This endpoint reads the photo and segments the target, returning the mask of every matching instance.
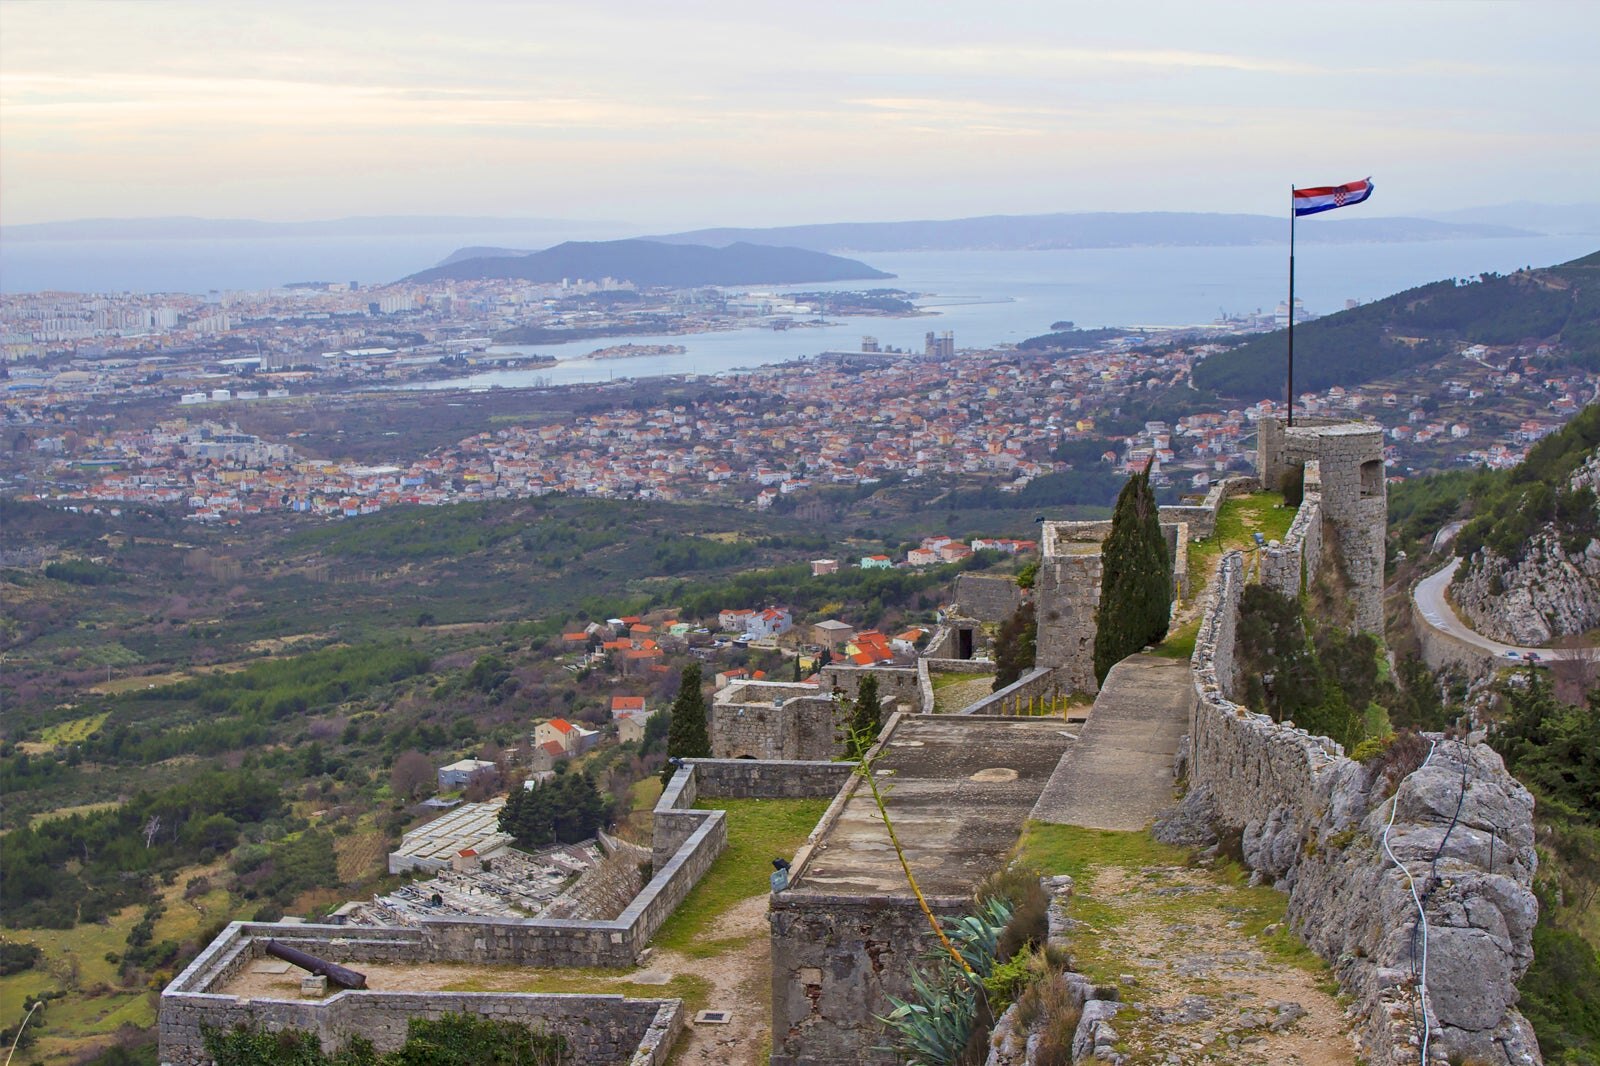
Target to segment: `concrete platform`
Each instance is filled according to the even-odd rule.
[[[1063,756],[1031,813],[1034,820],[1108,830],[1141,830],[1174,803],[1172,767],[1182,735],[1187,731],[1193,694],[1189,662],[1140,654],[1120,662],[1111,669],[1074,746]]]
[[[880,789],[887,789],[890,817],[922,890],[929,895],[967,895],[989,873],[998,868],[1020,834],[1021,828],[1077,729],[1058,718],[1019,718],[916,715],[901,717],[876,765]],[[860,787],[820,829],[816,844],[786,895],[793,899],[812,893],[833,896],[910,896],[905,877],[868,788]]]

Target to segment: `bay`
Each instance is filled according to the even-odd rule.
[[[787,286],[762,291],[787,292],[893,287],[924,294],[917,303],[932,314],[913,318],[841,317],[822,328],[748,329],[688,335],[599,337],[560,345],[496,346],[492,353],[548,355],[560,361],[537,369],[486,371],[407,387],[435,389],[559,385],[674,374],[714,374],[806,358],[831,350],[859,350],[862,335],[875,336],[881,344],[921,353],[926,332],[952,330],[957,348],[978,348],[1016,342],[1047,331],[1054,321],[1071,320],[1078,328],[1193,325],[1213,322],[1221,312],[1269,311],[1287,297],[1287,248],[1281,245],[1198,248],[1148,247],[1114,249],[875,253],[865,260],[898,276],[894,280]],[[1539,237],[1384,244],[1319,244],[1302,248],[1296,258],[1296,295],[1311,313],[1332,313],[1351,300],[1366,302],[1432,281],[1560,263],[1594,251],[1593,237]],[[684,353],[597,361],[583,358],[589,351],[619,343],[681,345]]]

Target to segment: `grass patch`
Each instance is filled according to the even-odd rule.
[[[1214,534],[1202,541],[1190,541],[1188,558],[1190,578],[1193,587],[1200,588],[1208,581],[1223,553],[1228,550],[1246,548],[1254,544],[1252,533],[1260,531],[1266,540],[1282,540],[1292,523],[1297,509],[1284,506],[1282,493],[1261,492],[1227,499],[1220,507]]]
[[[1136,868],[1152,865],[1187,865],[1189,853],[1184,849],[1156,843],[1147,833],[1088,829],[1074,826],[1028,822],[1018,846],[1022,860],[1047,874],[1067,874],[1081,881],[1093,867],[1110,865]]]
[[[1201,621],[1197,619],[1169,632],[1163,642],[1155,648],[1153,654],[1162,657],[1187,661],[1192,658]]]
[[[109,711],[56,724],[41,730],[40,742],[49,745],[71,744],[83,741],[99,730],[109,715]]]
[[[962,684],[993,676],[991,672],[941,672],[930,672],[930,680],[933,688],[936,692],[941,689],[958,684]]]
[[[741,901],[769,893],[770,860],[775,857],[792,857],[827,809],[830,799],[718,799],[697,805],[699,809],[719,809],[727,811],[728,847],[656,935],[653,944],[698,958],[709,958],[744,942],[744,937],[709,940],[703,935],[719,916]]]
[[[100,811],[111,810],[121,806],[119,801],[112,800],[82,804],[54,809],[37,813],[32,816],[29,824],[35,826],[48,822],[77,815],[86,815]]]

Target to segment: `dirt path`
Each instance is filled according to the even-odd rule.
[[[706,932],[707,940],[737,937],[744,939],[741,947],[709,959],[695,959],[677,952],[659,951],[649,959],[647,970],[634,974],[633,981],[642,983],[645,975],[695,974],[712,982],[707,1009],[732,1012],[728,1024],[694,1024],[691,1016],[688,1032],[675,1049],[671,1062],[683,1066],[714,1064],[721,1066],[764,1066],[770,1045],[770,935],[766,916],[768,899],[765,895],[742,901],[718,918]]]
[[[1072,939],[1080,968],[1101,982],[1118,985],[1125,1004],[1111,1021],[1129,1064],[1271,1064],[1275,1066],[1350,1066],[1357,1061],[1351,1035],[1324,968],[1282,928],[1283,897],[1270,888],[1250,888],[1235,884],[1230,874],[1185,865],[1098,865],[1075,894],[1070,910],[1084,923]]]

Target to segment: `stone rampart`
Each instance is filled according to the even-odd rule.
[[[1015,577],[989,575],[963,572],[954,579],[952,597],[959,613],[983,623],[1001,624],[1013,615],[1025,598],[1025,592],[1018,586]]]
[[[1357,628],[1372,632],[1383,631],[1382,596],[1386,522],[1386,482],[1383,455],[1383,430],[1378,424],[1307,418],[1290,428],[1271,418],[1262,418],[1258,425],[1258,473],[1262,484],[1275,489],[1289,471],[1313,462],[1319,465],[1320,499],[1323,520],[1332,527],[1337,542],[1338,562],[1350,584]]]
[[[1339,745],[1233,704],[1234,637],[1245,574],[1243,556],[1233,551],[1224,556],[1204,610],[1191,664],[1197,696],[1191,722],[1186,811],[1240,834],[1246,863],[1289,893],[1290,923],[1333,968],[1364,1022],[1361,1033],[1368,1062],[1396,1065],[1416,1060],[1423,1031],[1410,1020],[1420,1012],[1439,1063],[1449,1056],[1526,1064],[1540,1062],[1531,1029],[1515,1009],[1515,983],[1531,960],[1531,934],[1538,908],[1530,888],[1534,865],[1531,795],[1505,771],[1500,759],[1477,735],[1465,742],[1427,735],[1432,751],[1422,768],[1406,776],[1407,765],[1390,772],[1382,758],[1365,765],[1346,758]],[[1413,880],[1427,919],[1420,923],[1412,891]]]
[[[1053,670],[1046,667],[1034,667],[1027,671],[1015,682],[980,699],[956,712],[960,715],[1018,715],[1030,713],[1031,708],[1064,695],[1062,687]]]
[[[1212,536],[1215,530],[1218,513],[1223,502],[1231,496],[1260,491],[1260,483],[1257,478],[1249,476],[1232,476],[1212,484],[1201,504],[1162,505],[1158,510],[1160,521],[1165,524],[1188,524],[1190,538],[1200,539]]]

